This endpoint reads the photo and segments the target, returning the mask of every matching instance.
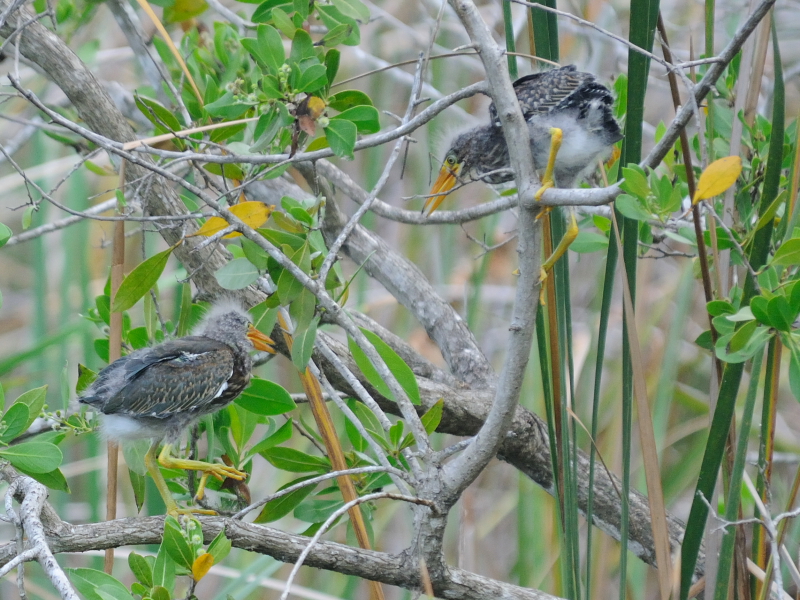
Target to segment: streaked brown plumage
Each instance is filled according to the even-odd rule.
[[[204,475],[199,496],[209,474],[222,478],[243,479],[246,474],[228,466],[170,458],[169,447],[180,439],[183,430],[202,416],[220,410],[236,398],[247,386],[251,377],[252,359],[249,353],[253,348],[272,352],[271,340],[253,327],[249,315],[238,305],[224,303],[211,308],[198,334],[164,342],[153,347],[137,350],[117,360],[101,371],[79,401],[92,407],[102,415],[102,431],[109,439],[118,440],[149,438],[154,441],[145,461],[171,514],[181,512],[174,503],[155,463],[155,453],[160,442],[167,442],[158,461],[164,465],[202,471]]]
[[[551,127],[563,130],[563,144],[556,158],[554,173],[556,184],[561,187],[575,187],[586,174],[593,169],[598,159],[609,154],[612,146],[623,137],[611,111],[613,99],[609,90],[595,80],[592,74],[577,71],[574,64],[520,78],[513,85],[528,127],[534,164],[538,171],[544,170],[550,154]],[[490,124],[472,129],[456,137],[447,153],[438,177],[422,212],[433,213],[457,182],[464,183],[474,180],[481,180],[493,186],[514,180],[506,145],[494,104],[490,106]]]

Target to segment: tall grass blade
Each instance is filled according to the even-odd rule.
[[[628,54],[628,80],[625,131],[620,166],[640,161],[642,148],[642,126],[644,118],[644,105],[649,69],[649,59],[631,48]],[[623,440],[623,496],[627,498],[630,488],[630,461],[633,393],[633,375],[630,357],[631,348],[628,344],[627,324],[623,322],[622,414]],[[653,45],[659,7],[659,0],[632,0],[629,24],[630,42],[649,51]],[[622,251],[633,307],[636,301],[636,261],[638,253],[638,222],[618,215],[623,241]],[[629,530],[629,517],[627,503],[622,506],[620,573],[620,600],[626,598],[627,561],[627,542]]]
[[[725,520],[729,522],[737,521],[739,512],[742,478],[742,474],[744,470],[749,436],[763,357],[763,352],[758,352],[752,360],[750,381],[741,424],[733,469],[731,473],[728,495],[725,504]],[[731,526],[726,529],[721,545],[719,558],[717,583],[714,596],[715,600],[727,600],[730,577],[736,538],[736,527]]]

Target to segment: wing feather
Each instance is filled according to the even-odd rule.
[[[112,392],[101,407],[102,413],[159,418],[167,418],[178,413],[201,412],[221,394],[233,372],[234,362],[233,350],[223,343],[201,337],[191,337],[164,343],[137,356],[133,353],[124,365],[125,373],[124,383]]]

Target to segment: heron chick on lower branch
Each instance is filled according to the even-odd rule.
[[[198,328],[197,334],[167,341],[152,347],[137,350],[117,360],[101,371],[79,401],[92,407],[102,415],[102,433],[111,440],[153,439],[152,444],[145,457],[145,464],[165,503],[168,514],[200,512],[214,513],[197,509],[179,509],[158,466],[200,471],[202,475],[196,498],[202,499],[207,479],[211,475],[221,480],[228,478],[243,480],[248,474],[226,465],[171,457],[171,447],[178,442],[184,430],[203,416],[222,409],[235,399],[247,386],[251,377],[252,359],[249,352],[254,349],[274,353],[272,340],[254,327],[248,313],[238,304],[226,301],[213,305]],[[156,453],[162,441],[165,445],[156,459]]]

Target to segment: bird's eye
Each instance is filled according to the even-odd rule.
[[[448,165],[454,165],[456,161],[453,155],[447,157],[446,161]]]

